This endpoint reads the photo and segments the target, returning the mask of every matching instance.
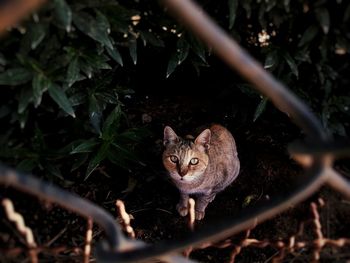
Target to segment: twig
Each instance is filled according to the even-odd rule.
[[[67,227],[64,227],[57,235],[46,243],[45,246],[49,247],[50,246],[59,238],[67,231]]]
[[[65,246],[61,246],[50,248],[49,248],[45,246],[39,246],[35,248],[30,249],[38,254],[43,253],[44,253],[52,255],[57,256],[61,253],[69,253],[72,258],[75,257],[81,257],[82,252],[81,248],[77,247],[74,247],[70,248]],[[20,247],[16,247],[14,248],[4,249],[0,249],[0,255],[17,256],[27,251],[27,248]]]
[[[237,243],[239,244],[233,242],[231,238],[217,243],[207,242],[195,248],[190,247],[184,251],[184,255],[188,257],[193,250],[206,249],[204,248],[213,247],[221,249],[232,247],[232,250],[230,256],[230,263],[235,262],[236,257],[240,254],[243,248],[250,247],[264,248],[268,246],[274,248],[278,251],[265,262],[271,261],[274,263],[282,262],[286,255],[294,252],[299,249],[313,247],[312,256],[313,262],[318,262],[320,258],[320,254],[323,248],[327,245],[335,247],[342,247],[346,245],[350,245],[350,238],[331,239],[325,238],[322,232],[322,228],[318,208],[324,206],[325,204],[323,200],[319,199],[317,203],[311,202],[310,207],[312,214],[312,218],[305,221],[300,222],[297,232],[289,237],[285,241],[281,240],[274,241],[266,239],[265,240],[261,240],[250,238],[251,231],[257,226],[257,220],[254,225],[245,232],[244,238]],[[304,229],[307,222],[312,222],[316,238],[310,241],[301,240],[297,241],[304,235]],[[192,231],[194,227],[194,220],[189,219],[189,227]],[[189,215],[192,211],[192,208],[189,208]]]
[[[93,222],[91,218],[88,218],[87,223],[86,240],[85,244],[84,253],[83,257],[84,257],[83,261],[84,263],[88,263],[90,258],[91,251],[92,233]]]
[[[195,221],[195,200],[193,198],[189,198],[188,203],[188,210],[189,218],[189,222],[188,222],[190,230],[193,231],[194,231]]]
[[[317,204],[313,201],[310,205],[310,207],[312,214],[313,218],[312,222],[314,226],[314,230],[316,237],[314,241],[313,259],[312,257],[313,262],[318,262],[320,258],[320,253],[323,247],[326,243],[326,241],[324,238],[322,230],[322,225],[321,225],[319,213],[317,208],[318,208]],[[322,199],[319,199],[319,205],[323,207],[324,202]]]
[[[120,200],[118,200],[116,201],[116,205],[118,212],[118,213],[121,219],[121,223],[125,231],[128,235],[129,237],[134,238],[135,238],[135,234],[134,230],[130,224],[131,218],[131,216],[126,212],[124,202]]]
[[[173,215],[173,213],[167,210],[160,208],[140,208],[142,209],[132,210],[129,212],[134,215],[134,214],[146,211],[153,210],[160,211],[168,214]],[[114,200],[113,202],[115,202]]]
[[[189,198],[188,203],[188,226],[192,233],[194,231],[195,223],[195,201],[193,198]],[[193,250],[193,247],[191,246],[186,249],[185,248],[184,253],[183,251],[184,256],[188,258]]]
[[[18,213],[14,210],[13,202],[9,199],[6,198],[2,200],[2,204],[5,210],[6,215],[9,220],[13,222],[20,233],[25,237],[26,243],[29,249],[29,253],[30,257],[32,263],[37,263],[38,259],[37,254],[35,248],[37,248],[37,245],[34,239],[33,233],[31,229],[25,225],[25,223],[22,215]]]
[[[249,239],[250,234],[252,229],[253,229],[256,227],[257,223],[257,219],[256,219],[253,226],[249,229],[246,230],[244,238],[240,241],[238,245],[234,245],[230,255],[230,263],[234,263],[235,261],[236,256],[240,253],[243,247],[249,246],[251,242],[256,242],[255,240]]]

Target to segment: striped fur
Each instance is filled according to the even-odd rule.
[[[195,139],[189,135],[184,138],[179,137],[169,126],[165,127],[163,140],[165,148],[163,155],[163,163],[169,174],[171,179],[180,191],[180,201],[176,208],[182,216],[187,215],[187,202],[190,194],[197,198],[196,209],[196,218],[199,220],[204,217],[206,207],[208,203],[214,200],[216,194],[224,189],[235,180],[238,175],[240,167],[236,146],[234,139],[229,131],[220,125],[214,125],[209,128],[202,131]]]

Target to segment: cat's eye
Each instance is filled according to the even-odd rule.
[[[190,164],[193,165],[197,165],[199,161],[199,159],[197,158],[193,158],[190,160]]]
[[[173,163],[177,163],[178,161],[178,157],[174,155],[172,155],[171,154],[170,159]]]

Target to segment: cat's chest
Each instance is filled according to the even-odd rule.
[[[182,193],[189,195],[208,195],[212,193],[212,187],[181,187],[179,188]]]

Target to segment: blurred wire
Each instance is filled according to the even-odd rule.
[[[10,28],[17,25],[21,20],[29,15],[41,5],[46,1],[43,0],[0,0],[0,36],[4,35],[5,32]]]

